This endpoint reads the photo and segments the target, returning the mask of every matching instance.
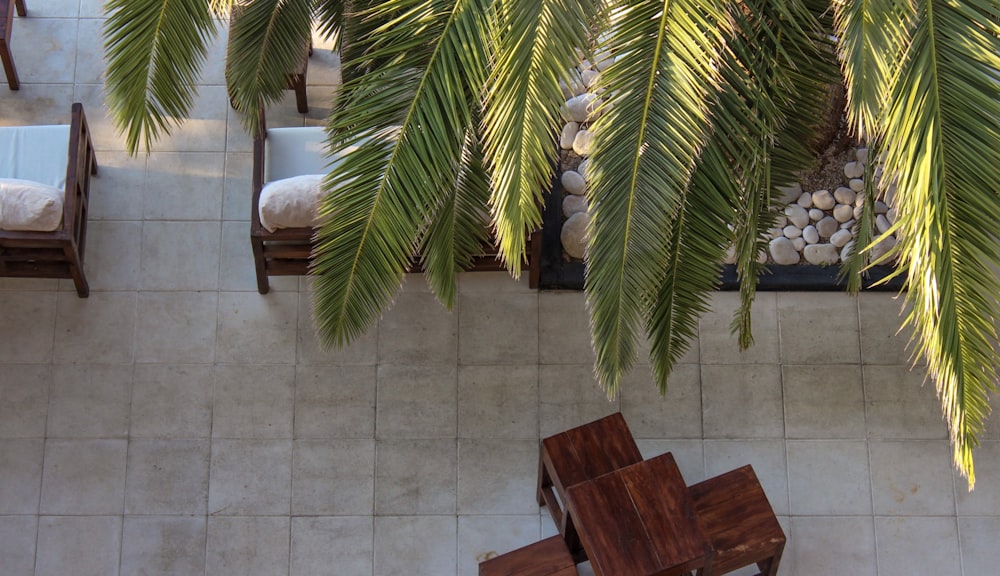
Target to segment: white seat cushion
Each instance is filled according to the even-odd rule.
[[[65,125],[33,126],[0,127],[0,178],[7,178],[33,181],[65,190],[68,161],[68,148],[70,127]]]
[[[0,182],[0,229],[11,231],[35,231],[50,232],[58,229],[62,221],[64,190],[43,183],[26,180],[2,178]]]
[[[269,183],[262,189],[259,201],[259,215],[262,226],[270,232],[283,228],[311,227],[316,223],[316,209],[321,198],[321,184],[324,174],[308,174],[287,178]]]

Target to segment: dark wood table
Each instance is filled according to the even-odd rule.
[[[674,576],[697,570],[709,573],[714,555],[714,550],[695,514],[692,497],[671,453],[666,454],[631,465],[567,488],[567,508],[596,576]]]

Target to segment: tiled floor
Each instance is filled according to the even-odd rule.
[[[932,388],[906,366],[905,337],[894,336],[898,304],[887,295],[760,294],[754,314],[756,347],[740,354],[728,328],[736,296],[719,293],[690,354],[674,373],[666,400],[657,396],[642,365],[629,378],[620,397],[610,402],[594,384],[583,299],[579,293],[537,293],[498,274],[463,277],[458,304],[451,314],[436,304],[418,277],[410,278],[394,309],[352,347],[336,353],[319,350],[311,329],[307,288],[295,279],[278,279],[267,297],[256,294],[248,238],[250,142],[227,107],[219,46],[213,51],[192,121],[148,156],[127,157],[101,106],[100,0],[28,0],[29,16],[14,22],[14,52],[23,84],[19,93],[0,85],[0,124],[66,123],[72,101],[83,101],[93,127],[102,172],[94,182],[87,268],[94,293],[79,300],[68,281],[0,281],[0,575],[95,575],[472,575],[482,555],[511,549],[555,532],[551,520],[533,501],[538,438],[621,409],[647,455],[673,451],[689,483],[747,463],[753,464],[789,537],[781,572],[785,575],[989,575],[1000,567],[1000,426],[993,425],[978,452],[979,488],[971,495],[949,467],[949,446]],[[310,64],[310,116],[297,116],[291,95],[268,115],[272,126],[322,122],[336,77],[332,55],[318,49]]]

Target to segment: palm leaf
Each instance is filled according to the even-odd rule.
[[[108,61],[106,85],[108,106],[115,125],[125,137],[128,152],[135,155],[141,143],[148,153],[153,141],[166,134],[186,117],[191,108],[201,67],[205,60],[209,42],[216,32],[216,25],[206,0],[109,0],[105,8],[108,15],[104,30],[105,53]]]

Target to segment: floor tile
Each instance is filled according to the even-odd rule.
[[[47,363],[52,360],[56,318],[56,292],[0,292],[0,341],[4,341],[4,346],[0,346],[0,363]]]
[[[444,576],[456,573],[457,559],[457,519],[453,516],[425,516],[411,517],[381,516],[375,518],[375,537],[374,574],[389,576]],[[413,558],[418,558],[419,562],[414,562]]]
[[[790,510],[793,515],[851,515],[872,513],[872,499],[869,469],[866,457],[868,449],[864,441],[791,441],[787,442]]]
[[[673,455],[679,469],[687,485],[699,482],[707,478],[705,465],[704,442],[700,439],[646,439],[638,438],[636,442],[644,460],[669,452]]]
[[[79,2],[76,0],[51,0],[47,2],[32,3],[29,8],[29,16],[32,18],[76,18],[79,13]]]
[[[145,221],[143,225],[140,287],[144,290],[216,290],[218,285],[221,239],[221,222],[210,222]]]
[[[209,482],[210,441],[206,439],[133,439],[129,445],[126,477],[125,514],[181,514],[202,515],[206,513]]]
[[[34,516],[0,516],[0,556],[3,560],[3,571],[6,576],[30,576],[34,575],[38,517]]]
[[[576,364],[593,363],[595,358],[592,344],[589,317],[586,307],[585,296],[583,292],[560,293],[539,292],[538,297],[539,364]]]
[[[609,400],[605,391],[599,387],[593,373],[593,365],[539,365],[539,437],[544,438],[580,425],[596,420],[620,410],[621,405],[618,397]]]
[[[348,345],[342,348],[325,348],[316,333],[313,317],[313,304],[311,292],[301,292],[299,296],[299,313],[297,341],[297,363],[303,364],[336,365],[340,366],[357,365],[374,366],[378,360],[378,340],[379,332],[378,323],[373,323],[364,334],[356,338]]]
[[[212,442],[211,470],[209,494],[209,514],[230,516],[253,515],[288,515],[290,510],[292,440],[232,440],[220,439]]]
[[[47,515],[102,515],[121,514],[124,500],[126,453],[126,440],[92,439],[88,440],[46,440],[40,506],[40,513]]]
[[[538,438],[538,366],[483,365],[458,367],[458,433],[460,438]]]
[[[0,515],[17,514],[37,514],[42,477],[43,455],[44,443],[42,439],[11,439],[9,440],[0,440]]]
[[[1000,565],[1000,547],[997,546],[996,535],[1000,533],[1000,518],[992,517],[964,517],[958,519],[963,570],[965,575],[982,575],[989,574]]]
[[[105,77],[106,59],[102,57],[103,49],[103,20],[95,18],[80,18],[78,22],[78,32],[76,49],[77,55],[74,72],[74,80],[79,83],[99,83],[104,82]],[[71,2],[74,9],[79,9],[79,2]],[[90,55],[89,57],[79,55]]]
[[[133,362],[133,357],[137,294],[128,292],[95,292],[85,299],[78,298],[74,292],[64,292],[59,295],[56,325],[54,358],[57,363],[101,363],[116,364]]]
[[[846,295],[836,295],[825,292],[780,293],[778,300],[778,311],[780,330],[781,361],[786,364],[838,364],[857,363],[860,359],[858,308],[856,299]]]
[[[295,335],[297,320],[297,294],[275,292],[264,295],[253,292],[221,292],[219,306],[219,323],[216,356],[216,362],[260,364],[295,363]]]
[[[119,574],[119,561],[121,548],[122,520],[121,516],[91,516],[75,517],[41,516],[38,521],[38,548],[34,575],[39,576],[63,576],[70,574],[77,576],[115,576]]]
[[[138,576],[171,576],[181,574],[194,576],[205,573],[205,553],[206,521],[205,517],[163,516],[126,516],[124,521],[123,538],[121,556],[121,575]]]
[[[701,373],[699,364],[676,364],[668,379],[666,395],[662,395],[648,368],[644,366],[635,367],[622,381],[621,401],[622,411],[634,436],[638,438],[702,438],[702,398]]]
[[[958,572],[960,565],[960,557],[956,519],[940,517],[875,517],[879,576],[910,576],[916,574],[953,574]]]
[[[378,395],[376,432],[377,438],[429,438],[454,437],[456,433],[457,407],[456,393],[457,379],[457,368],[453,365],[391,365],[381,364],[378,369]]]
[[[311,576],[326,572],[333,566],[346,575],[369,576],[373,575],[374,523],[372,515],[361,517],[336,517],[292,518],[292,523],[290,576]],[[414,535],[403,532],[392,535],[404,541],[410,540]],[[380,571],[374,574],[388,574],[393,573]],[[407,574],[408,570],[401,570],[398,574]]]
[[[11,364],[13,365],[0,365],[0,439],[23,438],[41,438],[45,436],[50,384],[52,380],[52,370],[50,365]]]
[[[784,433],[781,376],[780,367],[772,365],[706,365],[701,367],[701,384],[704,419],[704,434],[706,438],[753,438],[782,437]]]
[[[866,364],[887,365],[910,365],[912,346],[907,346],[913,330],[901,327],[905,316],[904,299],[892,293],[877,292],[863,292],[858,296],[862,362]]]
[[[375,430],[376,382],[376,366],[298,366],[296,370],[294,420],[294,434],[296,438],[373,438]]]
[[[925,381],[925,375],[922,370],[900,365],[888,366],[865,366],[863,371],[869,436],[873,438],[922,439],[948,439],[947,429],[942,419],[940,404],[936,397],[933,382]]]
[[[88,224],[85,269],[91,290],[136,290],[139,285],[141,222],[127,221],[101,221],[95,220]]]
[[[339,439],[335,440],[298,440],[294,442],[292,465],[292,516],[365,515],[372,515],[374,507],[375,441],[370,439]]]
[[[977,480],[973,491],[969,492],[967,481],[956,474],[955,482],[959,515],[981,515],[1000,516],[1000,441],[984,441],[974,452]]]
[[[538,441],[530,440],[461,439],[459,443],[458,464],[458,514],[529,514],[537,511],[536,490],[538,474]]]
[[[212,433],[214,438],[292,438],[295,385],[295,367],[290,365],[252,366],[230,365],[215,366],[215,378]]]
[[[155,438],[205,438],[211,435],[212,414],[213,374],[211,366],[189,365],[138,365],[135,369],[132,399],[131,422],[131,437]]]
[[[222,223],[222,249],[219,276],[219,286],[221,290],[230,291],[256,292],[258,290],[256,273],[249,233],[250,223],[243,221],[226,222]],[[270,277],[269,282],[270,289],[276,291],[282,290],[287,291],[297,286],[297,277]]]
[[[796,574],[808,574],[812,576],[839,576],[845,574],[856,576],[877,576],[875,531],[872,518],[863,516],[851,517],[803,517],[791,517],[791,536],[787,542],[781,566],[794,565]]]
[[[503,292],[487,293],[466,292],[459,295],[459,363],[464,364],[536,363],[538,358],[538,298],[536,294],[510,293]]]
[[[788,464],[786,464],[785,442],[781,440],[706,440],[704,444],[705,458],[705,476],[710,478],[748,464],[752,466],[776,515],[787,515],[789,511],[789,503]]]
[[[782,374],[784,401],[785,432],[787,438],[864,438],[866,434],[862,372],[859,365],[787,365],[782,367]]]
[[[124,152],[118,152],[106,150],[96,153],[100,174],[91,178],[90,203],[90,217],[92,221],[101,220],[113,220],[138,221],[142,219],[143,207],[143,190],[145,179],[146,155],[140,155],[133,157]],[[88,263],[93,256],[93,250],[87,250]]]
[[[479,563],[496,556],[528,545],[540,540],[538,514],[504,516],[490,515],[467,515],[458,517],[458,576],[479,576]]]
[[[145,220],[219,220],[221,216],[225,165],[225,154],[221,152],[164,152],[156,151],[148,156],[143,208]]]
[[[951,449],[947,441],[910,440],[906,441],[872,441],[870,445],[872,486],[875,515],[904,516],[951,515],[955,514],[955,490],[950,463]]]
[[[77,21],[69,18],[38,18],[33,15],[29,18],[15,18],[16,25],[11,27],[16,29],[11,42],[11,50],[20,81],[25,84],[34,83],[71,83],[74,79],[75,55],[77,39]],[[34,12],[34,4],[43,4],[37,1],[28,9]]]
[[[378,327],[378,352],[380,361],[393,364],[416,364],[454,363],[458,354],[458,313],[445,309],[431,293],[404,293],[399,294],[393,307],[381,317]]]
[[[48,437],[79,438],[125,438],[128,434],[133,370],[131,366],[65,365],[55,367],[50,396],[47,426]]]
[[[201,86],[182,129],[174,129],[171,135],[163,138],[156,144],[156,150],[165,152],[172,151],[195,152],[225,152],[226,138],[226,119],[230,106],[225,86]]]
[[[423,440],[379,440],[376,449],[375,476],[375,515],[456,514],[457,472],[457,449],[455,439],[427,439]]]
[[[159,292],[148,291],[139,293],[136,333],[136,361],[175,364],[189,363],[193,364],[212,362],[214,358],[217,327],[218,294],[211,292]]]
[[[205,574],[213,576],[270,576],[276,574],[285,574],[288,570],[290,554],[290,519],[285,517],[220,517],[214,516],[208,518]]]
[[[230,152],[226,154],[223,203],[223,220],[246,222],[244,230],[249,235],[249,222],[252,212],[252,154],[248,152]]]
[[[732,322],[740,301],[739,294],[735,292],[717,292],[712,295],[711,309],[702,316],[699,322],[699,338],[700,356],[702,364],[745,364],[750,363],[777,364],[779,359],[779,344],[777,314],[777,295],[773,293],[758,293],[751,308],[751,321],[754,344],[746,350],[740,351],[738,335],[732,333]]]

